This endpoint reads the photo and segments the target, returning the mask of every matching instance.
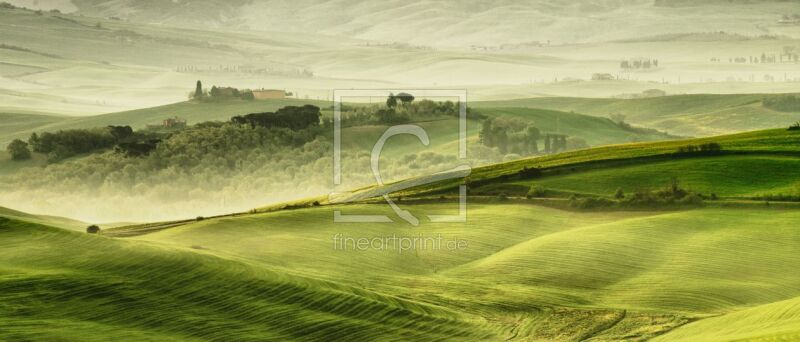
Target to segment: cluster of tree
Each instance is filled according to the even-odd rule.
[[[702,206],[704,203],[705,196],[682,188],[677,179],[673,178],[668,186],[662,189],[658,189],[653,191],[640,189],[627,196],[622,189],[618,189],[615,193],[612,199],[601,197],[579,197],[573,194],[570,198],[570,205],[575,208],[582,209],[591,209],[607,207],[640,208],[648,208],[696,206]],[[713,194],[713,198],[717,197]]]
[[[208,91],[204,89],[200,80],[197,80],[195,91],[191,95],[191,99],[202,101],[213,101],[222,100],[239,99],[251,101],[256,99],[251,89],[239,89],[231,87],[220,87],[214,86]]]
[[[49,162],[56,162],[75,155],[93,152],[114,147],[116,151],[132,156],[140,156],[148,153],[154,149],[159,140],[157,136],[133,131],[130,126],[108,126],[102,128],[63,130],[55,132],[32,133],[27,142],[16,139],[8,145],[7,150],[14,160],[25,160],[31,158],[31,152],[46,154]]]
[[[737,63],[741,64],[745,63],[756,64],[768,64],[784,62],[792,62],[796,63],[800,61],[800,54],[795,52],[795,47],[787,46],[777,55],[771,54],[769,55],[764,52],[759,56],[750,56],[744,57],[740,56],[729,58],[729,63]]]
[[[800,122],[797,122],[793,124],[787,129],[790,131],[795,131],[800,130]]]
[[[13,160],[17,161],[26,160],[31,158],[31,152],[29,148],[28,149],[29,144],[19,139],[14,139],[7,147],[7,151]]]
[[[484,145],[491,148],[498,148],[501,154],[512,153],[522,155],[529,155],[539,153],[539,147],[538,142],[542,135],[541,131],[535,126],[521,119],[513,117],[500,117],[496,118],[488,118],[483,121],[479,136],[480,142]],[[546,135],[545,146],[546,151],[553,148],[549,135]]]
[[[318,126],[295,131],[288,128],[242,125],[229,122],[206,122],[166,135],[150,153],[137,158],[128,158],[118,153],[106,151],[26,170],[9,175],[0,175],[0,203],[15,203],[22,209],[38,208],[59,215],[66,215],[90,206],[99,216],[95,219],[108,221],[142,219],[157,220],[216,214],[244,210],[269,203],[306,197],[333,190],[331,183],[333,147]],[[386,181],[434,173],[462,163],[455,155],[425,152],[418,154],[398,155],[386,154],[381,161],[382,175]],[[370,156],[359,149],[341,151],[344,186],[354,188],[374,184]],[[40,198],[58,198],[68,193],[72,201],[51,201],[42,205]],[[470,156],[480,154],[470,151]]]
[[[162,140],[160,139],[145,139],[137,141],[120,142],[113,148],[116,153],[122,154],[128,157],[141,157],[146,155],[150,153],[155,150],[158,145]]]
[[[762,100],[762,105],[767,108],[783,112],[800,112],[800,96],[792,95],[777,95],[773,96],[767,97]]]
[[[715,154],[721,152],[722,148],[720,144],[713,142],[709,143],[698,145],[688,145],[679,147],[676,154]]]
[[[752,197],[752,200],[766,201],[783,202],[800,202],[800,193],[792,195],[793,194],[770,194]]]
[[[111,126],[102,128],[62,130],[54,133],[46,132],[39,134],[33,133],[28,140],[28,143],[33,152],[41,153],[47,155],[49,161],[58,161],[79,154],[92,152],[97,150],[110,148],[119,143],[125,141],[133,136],[133,130],[128,126]]]
[[[403,105],[406,106],[410,104],[414,101],[415,97],[413,95],[406,93],[399,93],[395,95],[391,92],[386,101],[387,108],[397,108],[398,102]]]
[[[438,102],[426,99],[415,102],[413,95],[401,93],[397,95],[391,95],[386,102],[386,106],[378,105],[364,105],[356,106],[343,104],[341,108],[342,118],[342,127],[376,124],[397,124],[410,122],[414,120],[429,120],[447,117],[460,117],[460,103],[450,101]],[[486,117],[467,108],[466,114],[469,119],[480,119]],[[332,121],[326,118],[323,122],[326,128],[331,125]]]
[[[249,125],[253,128],[259,127],[270,128],[287,128],[293,130],[301,130],[306,128],[319,126],[321,114],[319,107],[311,105],[305,105],[301,107],[294,106],[283,107],[275,112],[253,113],[242,116],[235,116],[231,118],[231,122],[242,125]]]
[[[555,134],[557,135],[546,134],[544,137],[544,153],[557,153],[565,151],[568,149],[568,136]]]
[[[628,70],[631,69],[650,69],[651,67],[656,68],[659,66],[659,61],[656,59],[643,59],[639,58],[639,59],[624,60],[620,62],[620,68]]]

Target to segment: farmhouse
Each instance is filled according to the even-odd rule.
[[[259,90],[253,90],[253,95],[255,100],[270,99],[281,99],[285,98],[285,90],[265,89],[261,89]]]
[[[614,76],[610,74],[606,73],[596,73],[592,75],[591,79],[594,81],[610,80],[614,80]]]
[[[151,125],[147,125],[147,129],[152,130],[165,129],[178,129],[185,128],[187,125],[186,121],[181,119],[177,117],[168,118],[163,120],[161,124]]]

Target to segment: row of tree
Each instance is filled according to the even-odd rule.
[[[460,103],[451,101],[444,101],[438,102],[426,99],[415,101],[414,95],[403,93],[392,95],[387,98],[385,106],[381,104],[365,105],[351,105],[341,104],[341,123],[343,127],[374,124],[387,125],[406,123],[415,120],[429,120],[447,117],[460,117]],[[481,115],[467,108],[466,115],[472,119],[485,118]],[[327,127],[332,123],[331,119],[325,118],[322,123]]]
[[[190,96],[191,99],[202,101],[212,101],[236,99],[248,100],[249,101],[256,100],[252,90],[248,89],[239,89],[231,87],[222,87],[212,86],[210,90],[205,90],[202,85],[202,83],[199,79],[196,84],[196,89]]]
[[[305,129],[312,126],[319,126],[321,115],[320,108],[312,105],[305,105],[301,107],[295,106],[283,107],[275,112],[253,113],[242,116],[235,116],[230,119],[234,123],[244,125],[249,125],[253,128],[257,127],[272,128],[287,128],[293,130],[298,130]]]
[[[659,61],[656,59],[651,59],[640,59],[624,60],[620,62],[620,69],[642,69],[657,68],[659,65]]]
[[[46,132],[40,134],[32,133],[27,142],[17,139],[13,140],[6,148],[13,160],[25,160],[31,158],[31,151],[47,155],[49,162],[58,161],[79,154],[92,152],[97,150],[110,148],[121,143],[135,142],[138,138],[130,126],[109,126],[104,128],[63,130],[52,133]]]
[[[483,121],[479,137],[481,143],[486,146],[492,148],[497,147],[502,154],[513,153],[523,155],[535,154],[539,153],[538,141],[541,137],[541,131],[535,126],[517,118],[509,117],[500,117],[498,118],[488,118]]]

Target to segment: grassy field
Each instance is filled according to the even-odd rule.
[[[5,112],[34,111],[82,116],[157,106],[184,100],[198,78],[208,87],[214,84],[248,88],[270,88],[291,90],[298,98],[329,99],[332,89],[437,88],[469,90],[470,98],[484,100],[558,96],[611,97],[659,87],[671,94],[742,93],[776,93],[797,91],[793,79],[800,77],[791,64],[755,64],[711,63],[709,59],[749,55],[756,52],[779,53],[784,46],[797,46],[797,31],[790,26],[775,27],[774,23],[758,25],[758,36],[767,26],[785,35],[768,38],[730,34],[705,34],[717,29],[706,27],[697,32],[673,36],[646,37],[635,41],[612,41],[622,37],[608,37],[596,42],[538,44],[530,40],[531,29],[525,29],[524,40],[509,46],[437,48],[355,39],[337,34],[336,39],[313,32],[287,32],[287,27],[297,27],[291,23],[273,32],[218,30],[206,22],[187,28],[174,27],[171,21],[160,21],[156,24],[110,19],[114,13],[96,17],[0,8],[0,36],[4,37],[0,51],[0,110]],[[619,69],[619,62],[633,56],[661,57],[662,67],[627,73]],[[678,134],[691,123],[665,123],[660,128]],[[616,81],[590,81],[591,75],[598,72],[620,76]],[[434,39],[438,42],[452,42],[452,24],[451,28],[437,33],[447,35],[449,39]],[[698,14],[694,9],[672,16],[679,19]],[[265,16],[278,14],[271,7],[268,13],[256,16],[261,22]],[[503,17],[496,11],[480,20]],[[324,22],[328,28],[332,23],[309,18],[306,23]],[[766,75],[776,78],[776,82],[761,82]],[[568,24],[571,28],[584,22],[579,19]],[[771,9],[782,15],[783,4]],[[414,19],[413,23],[421,22],[428,28],[430,21]],[[387,20],[386,13],[380,13],[378,22]],[[219,6],[212,6],[214,15],[220,15]],[[431,39],[432,35],[426,34],[417,38]],[[182,15],[195,10],[180,9]],[[560,25],[555,25],[557,33],[564,30]],[[474,21],[460,23],[474,27]],[[627,33],[640,31],[624,28]],[[491,28],[492,35],[500,33]]]
[[[123,336],[136,340],[233,338],[246,340],[313,338],[331,340],[375,339],[534,340],[673,340],[790,339],[800,333],[796,313],[796,298],[800,297],[800,277],[793,271],[800,242],[796,228],[800,212],[778,206],[707,207],[690,210],[574,211],[538,206],[536,201],[468,201],[467,223],[430,223],[424,215],[457,213],[457,205],[447,200],[403,201],[398,204],[423,220],[418,227],[399,222],[366,224],[333,222],[334,209],[350,215],[385,214],[395,218],[388,205],[370,204],[323,206],[191,220],[165,225],[108,226],[99,237],[70,231],[82,223],[3,210],[0,227],[0,294],[9,304],[0,307],[0,337],[8,339],[45,339],[68,335],[94,341]],[[617,188],[658,187],[676,175],[692,190],[714,192],[722,196],[739,197],[790,189],[797,184],[796,167],[800,133],[774,130],[695,140],[616,145],[494,165],[474,170],[472,179],[529,186],[530,182],[500,177],[530,165],[563,171],[532,180],[550,189],[608,196]],[[680,146],[717,141],[728,154],[675,158],[669,156]],[[408,190],[420,194],[453,183],[446,182]],[[370,245],[357,247],[357,239],[366,239]]]
[[[470,340],[606,340],[658,338],[665,340],[724,340],[739,337],[794,336],[800,328],[788,314],[795,306],[792,299],[800,295],[800,278],[791,271],[798,242],[796,229],[799,213],[767,209],[704,209],[675,212],[601,212],[579,213],[522,204],[471,204],[468,224],[425,223],[415,228],[401,224],[334,224],[331,219],[334,208],[349,214],[391,213],[386,206],[362,205],[306,209],[206,220],[125,240],[75,233],[12,220],[2,221],[0,259],[2,297],[15,299],[0,310],[3,338],[44,338],[74,334],[85,341],[126,336],[137,340],[238,338],[243,340],[320,338],[330,340],[420,338]],[[353,238],[441,236],[443,241],[462,241],[461,248],[404,250],[388,245],[383,249],[337,248],[333,240],[336,235]],[[446,213],[454,210],[449,203],[403,206],[417,213]],[[41,325],[58,322],[59,328]],[[196,324],[198,316],[207,324]]]
[[[22,212],[2,207],[0,207],[0,216],[17,220],[38,224],[58,227],[76,231],[82,231],[87,227],[86,223],[68,218],[44,215],[36,215]]]
[[[519,181],[514,183],[530,187],[535,185],[554,190],[606,196],[610,196],[619,188],[628,193],[638,190],[664,188],[674,179],[678,180],[682,186],[693,191],[709,195],[713,193],[720,196],[733,197],[752,197],[771,194],[800,194],[800,177],[796,171],[800,165],[800,161],[797,157],[763,156],[732,156],[701,158],[656,162],[639,165],[625,166],[603,169],[592,170],[559,176],[548,177],[538,180]]]
[[[140,340],[200,340],[331,339],[342,340],[365,339],[489,339],[494,335],[473,322],[474,318],[445,309],[353,287],[275,272],[266,267],[257,267],[245,261],[223,258],[199,250],[166,248],[162,246],[103,238],[3,218],[0,224],[0,289],[0,297],[5,305],[0,306],[0,338],[14,340],[40,340],[65,339],[87,341],[101,341],[111,339]]]
[[[546,110],[534,108],[506,107],[502,103],[495,107],[485,106],[485,102],[477,102],[474,106],[478,111],[492,117],[501,117],[505,116],[518,118],[532,122],[544,132],[549,133],[558,133],[583,139],[591,146],[614,144],[641,141],[668,140],[677,138],[661,132],[643,132],[624,129],[608,118],[586,116],[580,112],[571,112],[562,109]]]
[[[796,157],[800,150],[800,133],[783,129],[773,129],[706,138],[611,145],[538,157],[527,158],[474,168],[469,173],[470,182],[484,186],[488,184],[512,184],[522,180],[519,172],[526,168],[538,168],[543,171],[544,178],[536,177],[534,181],[559,183],[558,179],[568,179],[559,186],[580,178],[549,178],[572,173],[599,172],[592,175],[606,175],[605,179],[617,177],[613,171],[603,171],[607,169],[632,166],[634,180],[643,180],[641,184],[632,182],[624,184],[625,189],[647,188],[660,184],[664,186],[663,175],[651,173],[652,179],[640,174],[648,169],[648,163],[669,161],[676,159],[687,159],[685,166],[694,163],[688,170],[696,170],[693,177],[682,173],[673,167],[673,174],[692,182],[693,187],[721,194],[727,193],[725,188],[712,189],[713,183],[705,185],[692,181],[692,177],[699,179],[704,177],[711,182],[712,178],[700,174],[709,167],[697,164],[709,162],[705,154],[675,155],[679,148],[690,145],[698,146],[702,144],[718,143],[723,151],[713,158],[728,155],[743,155],[768,157],[783,156]],[[464,183],[465,175],[454,174],[449,180],[439,176],[424,176],[401,181],[382,187],[371,187],[360,190],[336,201],[369,198],[390,191],[401,196],[414,196],[452,191]],[[731,189],[731,193],[740,195],[754,193],[756,189],[743,183],[760,181],[763,176],[773,180],[764,184],[777,184],[775,188],[762,187],[759,191],[792,191],[799,180],[791,171],[794,160],[790,158],[777,158],[763,165],[757,161],[748,163],[752,167],[781,172],[774,175],[765,176],[759,173],[740,170],[730,171],[733,175],[729,183],[724,183],[725,187],[744,186],[739,189]],[[586,176],[583,180],[592,180],[589,184],[575,185],[572,189],[583,187],[585,193],[603,193],[611,196],[610,187],[621,185],[610,180],[606,185]],[[748,159],[714,159],[715,164],[728,166],[747,166],[736,164]],[[727,180],[728,172],[722,180],[716,180],[717,185]],[[626,177],[624,173],[618,173],[619,177]],[[728,170],[714,170],[719,173]]]
[[[673,134],[688,136],[707,136],[786,126],[800,120],[800,112],[779,112],[763,107],[761,101],[765,98],[777,95],[765,94],[736,94],[720,95],[696,94],[634,99],[573,98],[569,97],[553,98],[536,98],[502,101],[490,101],[473,103],[473,107],[515,107],[540,108],[564,111],[573,111],[584,114],[605,117],[615,114],[625,115],[627,122],[666,131]]]

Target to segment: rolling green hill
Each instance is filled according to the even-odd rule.
[[[494,107],[484,107],[484,102],[478,102],[476,107],[480,112],[492,117],[510,116],[532,122],[544,132],[565,134],[570,136],[582,138],[591,146],[614,144],[641,141],[670,140],[677,137],[653,130],[638,130],[634,128],[628,129],[617,124],[608,118],[594,117],[578,113],[559,110],[546,110],[534,108],[518,108],[498,106]]]
[[[673,134],[688,136],[708,136],[786,126],[800,120],[800,112],[780,112],[763,107],[761,101],[765,98],[779,95],[763,94],[746,94],[714,95],[698,94],[696,95],[681,95],[633,99],[568,98],[535,98],[515,100],[478,102],[472,104],[475,108],[488,107],[518,107],[541,108],[564,111],[573,111],[584,114],[605,117],[615,114],[625,115],[627,122],[666,131]]]
[[[455,1],[388,1],[378,8],[362,3],[344,3],[328,0],[311,0],[290,6],[277,1],[264,1],[260,2],[207,0],[197,1],[189,8],[179,3],[161,3],[145,5],[136,1],[76,0],[64,5],[64,9],[91,16],[117,16],[134,21],[184,26],[188,27],[205,26],[276,31],[312,32],[384,41],[398,41],[406,43],[445,46],[465,46],[497,41],[509,44],[551,40],[560,43],[592,42],[668,33],[705,32],[721,25],[736,32],[761,34],[776,31],[775,18],[792,10],[791,3],[783,1],[762,1],[755,3],[742,1],[733,6],[728,2],[718,1],[690,4],[686,1],[648,1],[614,2],[594,0],[577,3],[569,1],[532,1],[523,3],[503,1],[488,5],[465,6]],[[30,4],[30,0],[12,0],[17,3]],[[430,20],[434,18],[448,18],[445,20]],[[404,32],[417,32],[411,36]],[[593,20],[583,20],[589,15]],[[329,13],[337,13],[332,19]]]
[[[0,297],[5,304],[0,307],[0,338],[15,340],[47,340],[67,337],[87,341],[101,341],[111,339],[142,340],[213,340],[318,339],[337,340],[410,338],[454,340],[491,338],[494,334],[482,328],[475,318],[442,308],[340,284],[280,273],[238,258],[223,258],[201,250],[167,248],[150,244],[115,240],[0,218]]]
[[[800,132],[774,129],[705,138],[656,142],[633,143],[604,146],[539,157],[526,158],[502,163],[473,168],[468,175],[473,187],[515,185],[507,189],[514,195],[525,196],[529,185],[541,183],[559,189],[581,193],[610,195],[620,186],[626,190],[667,186],[667,182],[661,182],[676,176],[679,181],[684,179],[694,189],[706,192],[736,196],[763,194],[795,194],[800,177],[794,173],[792,168],[800,151]],[[440,175],[419,177],[401,181],[381,187],[368,187],[336,199],[337,203],[344,201],[368,199],[389,191],[399,196],[415,196],[453,192],[464,182],[465,173],[455,173],[450,177]],[[676,154],[680,148],[691,145],[696,146],[709,143],[718,143],[723,151],[711,156],[700,153],[684,155]],[[524,168],[537,168],[542,172],[542,176],[530,177],[520,176]],[[752,170],[735,168],[749,166]],[[762,171],[774,172],[765,176]]]
[[[325,110],[327,102],[312,100],[283,99],[277,100],[242,101],[238,100],[215,102],[198,102],[194,101],[182,102],[162,106],[84,117],[50,116],[31,114],[0,114],[0,119],[4,120],[0,128],[0,144],[6,144],[15,137],[25,140],[34,132],[53,131],[72,129],[104,127],[110,125],[129,125],[135,129],[143,129],[149,124],[160,124],[162,120],[176,116],[187,121],[189,125],[207,121],[228,121],[232,116],[258,112],[274,111],[285,106],[311,104],[319,106]]]
[[[88,227],[86,223],[68,218],[44,215],[36,215],[22,212],[6,208],[0,207],[0,217],[4,217],[43,225],[49,225],[76,231],[81,231]]]
[[[794,227],[800,218],[798,213],[767,209],[705,209],[667,213],[635,212],[571,212],[522,204],[471,204],[468,210],[469,224],[424,223],[418,227],[401,224],[339,224],[331,222],[332,210],[341,210],[349,214],[389,214],[388,206],[374,205],[327,207],[207,220],[133,238],[178,248],[189,246],[214,254],[239,258],[294,274],[336,281],[445,307],[484,317],[491,328],[506,338],[574,340],[593,338],[598,340],[639,339],[662,334],[688,322],[792,298],[800,293],[800,280],[791,270],[798,239]],[[454,250],[428,250],[404,251],[389,247],[384,250],[338,250],[333,239],[338,233],[341,237],[368,238],[392,236],[413,237],[441,236],[444,241],[464,241],[467,247]],[[454,205],[446,204],[400,204],[416,213],[451,213]],[[707,330],[698,330],[707,336],[716,336]]]
[[[495,202],[468,200],[468,223],[436,223],[425,220],[417,227],[402,223],[335,223],[332,218],[335,209],[347,214],[385,214],[395,219],[390,207],[379,203],[286,208],[273,212],[240,214],[157,225],[139,225],[105,229],[99,237],[16,221],[26,217],[16,212],[0,213],[13,219],[0,222],[0,294],[24,305],[0,307],[0,324],[3,338],[46,338],[68,334],[99,340],[125,335],[135,339],[214,339],[223,336],[245,340],[318,338],[329,340],[365,339],[556,340],[725,340],[736,338],[789,338],[800,333],[794,313],[800,286],[795,255],[800,246],[797,229],[800,212],[779,206],[747,205],[738,207],[712,206],[690,210],[579,211],[548,208],[526,200]],[[696,189],[736,197],[785,189],[800,180],[794,171],[800,149],[800,132],[771,130],[692,140],[615,145],[476,168],[470,178],[490,184],[530,184],[512,177],[524,166],[542,166],[543,175],[532,182],[559,190],[610,195],[608,189],[654,186],[676,174]],[[452,180],[406,190],[410,197],[398,203],[416,215],[454,214],[457,205],[448,200],[415,201],[412,197],[451,186]],[[724,147],[720,155],[675,156],[676,147],[713,141]],[[42,322],[61,322],[62,328],[34,329]],[[387,239],[394,237],[417,244],[414,248]],[[357,247],[357,240],[369,240],[368,247]],[[197,316],[210,323],[197,325]]]
[[[734,340],[753,341],[768,340],[789,341],[798,339],[800,335],[800,323],[798,319],[798,298],[793,298],[787,300],[763,305],[717,317],[710,318],[687,325],[661,337],[657,337],[654,341],[694,341],[698,340],[711,341],[729,341]]]
[[[527,186],[538,185],[552,190],[607,196],[612,194],[619,188],[628,193],[641,189],[652,189],[661,188],[670,183],[671,179],[678,179],[684,188],[709,195],[713,193],[720,196],[739,197],[754,197],[771,194],[800,194],[800,178],[796,171],[800,165],[800,158],[779,156],[741,155],[743,156],[729,156],[673,160],[593,170],[560,176],[547,177],[537,180],[522,181],[515,183]]]

